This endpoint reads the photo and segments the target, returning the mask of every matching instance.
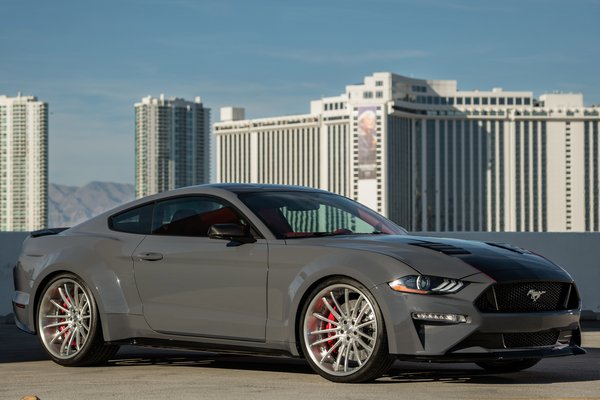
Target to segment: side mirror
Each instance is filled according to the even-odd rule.
[[[215,224],[210,227],[208,231],[208,237],[212,239],[231,240],[229,241],[240,243],[240,244],[253,243],[257,241],[242,225],[230,223],[226,224]]]

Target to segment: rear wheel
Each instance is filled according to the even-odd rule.
[[[521,359],[517,360],[506,360],[490,361],[476,362],[476,365],[490,372],[499,373],[517,372],[523,370],[527,369],[537,364],[541,359]]]
[[[118,351],[119,346],[105,344],[103,340],[99,316],[94,298],[85,283],[76,276],[71,274],[62,274],[53,278],[44,288],[38,302],[37,313],[37,329],[42,345],[54,362],[66,366],[86,366],[104,363]]]
[[[303,308],[300,326],[300,335],[302,350],[312,368],[322,376],[331,381],[349,383],[369,381],[378,378],[390,368],[395,358],[389,355],[384,323],[380,310],[374,298],[364,286],[353,280],[346,278],[334,278],[324,282],[314,289]]]

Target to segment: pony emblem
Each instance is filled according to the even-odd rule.
[[[540,298],[542,294],[546,293],[546,291],[538,291],[534,289],[530,289],[528,293],[526,294],[533,300],[531,301],[535,302]]]

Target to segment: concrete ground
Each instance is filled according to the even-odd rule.
[[[355,385],[333,384],[316,375],[303,360],[281,358],[217,355],[207,353],[140,348],[124,346],[108,366],[84,368],[66,368],[49,361],[35,337],[21,332],[13,325],[0,325],[0,399],[20,399],[27,395],[37,395],[41,400],[96,399],[266,399],[404,399],[562,399],[600,399],[600,322],[584,325],[583,345],[589,352],[583,356],[548,359],[526,371],[507,374],[489,374],[472,364],[434,364],[397,362],[389,374],[374,383]]]

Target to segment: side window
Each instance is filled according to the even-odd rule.
[[[157,203],[154,210],[152,228],[152,234],[160,235],[179,236],[189,236],[206,237],[210,226],[215,224],[234,223],[242,225],[247,225],[240,215],[229,205],[217,199],[206,197],[181,197],[183,198],[171,199]]]
[[[152,217],[152,210],[155,204],[149,204],[117,214],[109,218],[109,227],[113,230],[121,232],[140,234],[149,234],[150,232]]]

